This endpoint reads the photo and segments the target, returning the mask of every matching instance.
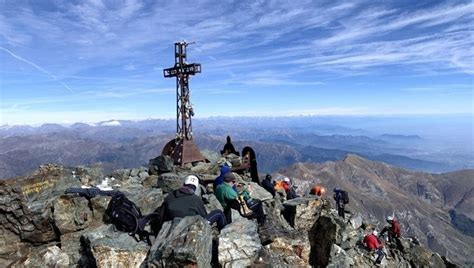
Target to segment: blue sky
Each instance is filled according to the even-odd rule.
[[[191,79],[190,85],[196,116],[313,115],[474,114],[473,79],[474,70],[473,55],[474,3],[470,1],[325,1],[89,1],[34,1],[0,0],[0,65],[1,111],[0,124],[94,122],[111,119],[171,118],[175,114],[175,80],[163,78],[162,69],[174,64],[173,43],[180,40],[195,41],[188,49],[189,62],[201,62],[203,71]]]

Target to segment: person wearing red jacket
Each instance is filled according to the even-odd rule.
[[[383,259],[385,254],[384,255],[383,249],[382,251],[383,245],[379,242],[378,237],[377,238],[378,233],[375,229],[372,234],[369,234],[364,237],[363,242],[367,248],[370,252],[374,252],[377,254],[377,258],[375,262],[376,264],[380,264]]]
[[[393,242],[401,236],[401,230],[399,222],[392,216],[388,216],[386,220],[390,225],[383,228],[380,235],[382,236],[386,231],[388,234],[388,240],[389,242]]]

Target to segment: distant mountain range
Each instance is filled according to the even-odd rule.
[[[420,136],[409,134],[405,135],[399,134],[376,133],[362,129],[336,125],[318,118],[309,117],[273,118],[214,118],[193,120],[195,139],[201,150],[207,149],[217,151],[221,149],[227,135],[231,135],[237,148],[241,149],[245,146],[252,146],[257,153],[260,172],[270,172],[297,162],[321,162],[342,159],[347,153],[356,153],[369,159],[381,161],[409,169],[433,172],[445,172],[474,167],[474,152],[468,150],[454,149],[450,147],[442,148],[446,144],[431,141]],[[51,162],[67,165],[101,165],[107,170],[145,165],[149,159],[159,155],[165,143],[174,137],[176,120],[145,120],[141,121],[119,120],[111,120],[94,124],[78,123],[68,126],[56,124],[45,124],[38,127],[24,126],[0,126],[0,178],[22,175],[35,169],[38,165]]]
[[[394,214],[400,221],[402,225],[402,235],[407,237],[411,236],[416,237],[433,250],[458,261],[473,263],[474,233],[474,187],[473,183],[474,169],[442,174],[434,174],[410,171],[383,163],[371,161],[356,155],[350,154],[342,160],[317,164],[313,163],[298,163],[278,171],[280,175],[294,177],[300,191],[308,191],[312,185],[321,184],[328,188],[328,198],[332,201],[332,189],[337,186],[349,192],[350,202],[346,209],[361,212],[365,218],[373,215],[372,221],[384,224],[386,216]],[[273,175],[278,178],[278,173]]]

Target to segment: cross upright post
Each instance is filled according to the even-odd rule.
[[[193,141],[192,118],[194,115],[194,111],[190,101],[189,78],[190,76],[201,72],[201,65],[198,63],[187,63],[187,46],[191,43],[187,43],[184,41],[175,43],[175,65],[170,68],[164,69],[163,72],[165,78],[176,77],[176,138],[169,142],[164,148],[162,154],[171,156],[174,160],[176,164],[182,166],[187,163],[191,163],[201,161],[206,161]]]

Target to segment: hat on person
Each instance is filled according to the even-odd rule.
[[[271,180],[272,178],[271,174],[266,174],[265,180],[266,179]]]
[[[187,176],[185,180],[184,185],[192,185],[196,187],[196,189],[198,188],[199,184],[199,180],[197,176],[193,175],[188,175],[190,176]]]
[[[391,221],[395,218],[392,216],[387,216],[386,220],[389,221]]]
[[[227,173],[224,176],[224,181],[227,182],[231,182],[235,180],[235,177],[233,173],[231,172]]]
[[[378,234],[377,230],[373,230],[372,234],[376,236],[378,235]]]
[[[290,182],[290,179],[287,177],[286,177],[282,180],[285,182]]]

